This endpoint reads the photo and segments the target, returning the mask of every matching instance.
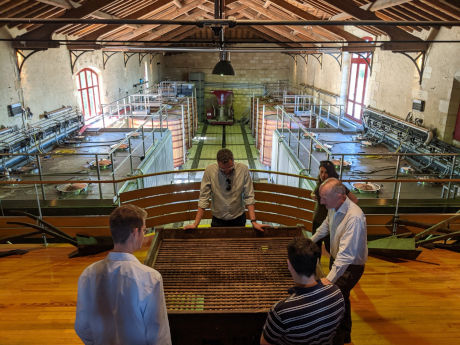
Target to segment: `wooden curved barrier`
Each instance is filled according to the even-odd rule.
[[[96,216],[47,216],[43,217],[44,221],[58,228],[62,231],[71,236],[74,237],[78,234],[94,236],[110,236],[109,223],[109,215],[98,215]],[[32,219],[25,216],[2,216],[0,219],[0,239],[13,236],[20,236],[34,231],[35,230],[28,226],[13,224],[7,224],[11,222],[19,222],[33,224],[38,224]]]
[[[148,216],[146,223],[147,227],[154,227],[194,220],[196,214],[199,195],[200,182],[181,184],[173,184],[126,192],[120,195],[121,204],[134,204],[147,210]],[[311,230],[312,220],[315,201],[309,198],[310,192],[304,189],[287,186],[265,183],[254,183],[256,203],[256,214],[259,221],[279,224],[283,226],[290,226],[303,225],[307,230]],[[43,220],[53,225],[71,236],[78,234],[97,236],[110,236],[108,214],[98,216],[44,216]],[[399,214],[399,220],[406,223],[399,226],[398,233],[412,232],[417,233],[424,229],[417,224],[433,225],[448,218],[453,214],[441,214]],[[0,220],[0,239],[11,236],[17,236],[33,232],[32,228],[21,225],[7,223],[11,222],[22,222],[36,225],[35,221],[25,216],[2,216]],[[366,214],[368,235],[392,235],[394,214]],[[440,232],[460,231],[460,219],[454,221]],[[204,219],[211,219],[211,214],[210,210],[205,210]]]
[[[141,190],[127,192],[120,195],[121,202],[133,204],[145,208],[148,213],[147,226],[152,227],[178,222],[191,221],[195,219],[199,194],[200,182],[183,184],[174,184],[149,188]],[[307,230],[311,230],[311,225],[315,201],[309,198],[310,191],[295,187],[264,183],[254,183],[257,219],[262,222],[275,223],[286,226],[295,226],[301,223]],[[392,235],[394,214],[366,214],[368,235]],[[400,214],[399,219],[424,223],[433,225],[449,217],[453,214]],[[403,226],[397,231],[400,233],[410,231],[417,234],[423,229],[412,226]],[[460,230],[460,219],[449,226],[451,230]],[[211,211],[205,210],[204,219],[211,219]]]
[[[148,213],[147,226],[152,227],[176,222],[193,221],[196,215],[200,186],[200,182],[183,184],[174,184],[149,188],[120,194],[120,199],[122,203],[134,204],[145,209]],[[307,198],[310,193],[304,189],[286,186],[264,183],[254,183],[257,219],[262,222],[269,222],[287,226],[304,225],[307,229],[311,229],[311,223],[315,201]],[[206,209],[204,219],[211,219],[211,212]]]

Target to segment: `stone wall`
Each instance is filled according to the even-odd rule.
[[[368,83],[365,98],[365,105],[387,112],[404,120],[409,112],[413,112],[413,116],[424,119],[424,126],[428,128],[436,128],[438,137],[447,142],[452,142],[452,137],[456,122],[460,99],[459,85],[460,81],[460,43],[437,43],[431,45],[426,56],[426,62],[421,86],[419,82],[419,75],[414,63],[407,57],[399,53],[377,49],[373,55],[372,70]],[[350,64],[350,54],[344,53],[342,71],[337,62],[330,56],[324,55],[322,67],[314,58],[310,57],[306,66],[303,60],[297,57],[296,76],[291,74],[291,80],[297,85],[305,84],[337,94],[344,100],[346,96],[348,87],[348,68]],[[460,28],[454,26],[450,29],[442,28],[437,32],[424,32],[422,39],[449,40],[460,40]],[[412,111],[412,103],[414,99],[424,100],[426,104],[424,112]],[[361,37],[369,35],[358,29],[346,29]]]
[[[169,55],[164,58],[165,67],[164,70],[164,78],[171,80],[188,80],[188,74],[191,72],[201,72],[205,73],[205,103],[207,103],[213,89],[232,90],[234,93],[234,100],[233,104],[236,120],[249,116],[250,104],[250,97],[254,94],[261,94],[263,91],[263,84],[268,83],[276,82],[280,80],[288,80],[290,73],[290,61],[292,58],[285,54],[275,53],[231,53],[231,63],[235,72],[235,76],[221,76],[212,74],[212,69],[219,60],[219,55],[216,53],[185,53],[181,54]]]
[[[66,47],[54,48],[38,52],[32,55],[24,62],[20,77],[16,63],[15,52],[9,42],[0,42],[0,73],[2,80],[0,87],[0,126],[23,126],[23,121],[20,116],[12,118],[7,115],[7,104],[22,103],[25,107],[29,107],[34,116],[25,122],[35,122],[39,120],[39,115],[46,111],[50,111],[59,108],[64,105],[80,107],[80,98],[77,88],[78,79],[77,74],[82,68],[91,68],[98,74],[99,79],[101,103],[106,104],[121,98],[134,91],[133,85],[139,83],[140,78],[145,79],[145,64],[147,64],[148,79],[153,83],[158,83],[164,56],[156,55],[150,64],[150,56],[145,56],[140,65],[137,53],[130,58],[125,67],[122,53],[118,53],[109,58],[104,70],[102,52],[98,51],[87,52],[80,56],[76,63],[72,74],[69,52]],[[0,36],[4,38],[9,37],[8,31],[0,31]]]

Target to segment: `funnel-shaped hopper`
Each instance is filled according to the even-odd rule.
[[[225,104],[225,102],[230,95],[234,93],[232,91],[222,90],[215,90],[211,92],[211,93],[215,95],[217,99],[218,105],[221,106]]]

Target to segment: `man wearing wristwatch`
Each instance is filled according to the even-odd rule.
[[[255,204],[253,184],[248,167],[242,163],[234,162],[233,153],[228,149],[223,148],[217,152],[217,163],[209,165],[205,170],[201,184],[199,201],[198,202],[198,209],[194,223],[185,226],[184,229],[192,229],[198,227],[205,210],[209,205],[211,200],[212,222],[210,227],[220,227],[245,226],[246,222],[245,208],[248,209],[249,218],[254,229],[262,231],[266,225],[258,223],[255,214]]]

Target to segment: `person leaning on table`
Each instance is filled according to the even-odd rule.
[[[218,151],[217,156],[217,163],[211,164],[206,168],[202,179],[198,204],[198,209],[194,223],[185,226],[184,229],[193,229],[198,227],[204,214],[205,209],[208,207],[211,199],[212,222],[210,227],[222,227],[245,226],[246,220],[245,207],[247,207],[251,223],[254,229],[261,231],[268,225],[258,223],[255,214],[255,204],[253,184],[248,167],[242,163],[234,162],[233,154],[231,150],[225,148]]]
[[[367,230],[366,219],[360,207],[351,201],[347,196],[346,189],[338,179],[334,178],[329,178],[319,187],[319,194],[321,198],[321,202],[328,210],[327,217],[310,240],[315,242],[327,236],[330,236],[330,271],[326,278],[322,278],[323,284],[334,284],[339,287],[345,300],[345,315],[338,329],[336,336],[334,340],[334,344],[342,344],[351,342],[351,331],[352,325],[350,299],[349,298],[351,290],[359,281],[363,273],[368,256],[367,239]]]

